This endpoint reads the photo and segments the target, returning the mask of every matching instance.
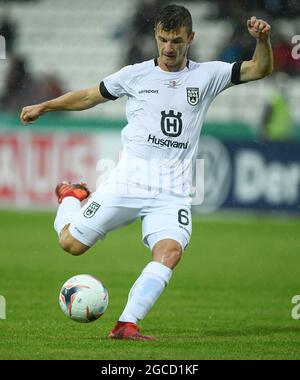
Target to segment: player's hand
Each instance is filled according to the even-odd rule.
[[[21,121],[24,125],[31,124],[36,120],[44,113],[42,108],[41,105],[35,105],[31,106],[28,106],[23,108],[21,113],[20,118]]]
[[[252,16],[250,20],[247,21],[247,25],[249,33],[255,38],[261,40],[266,40],[269,38],[271,30],[271,26],[265,21],[261,19],[258,19],[254,16]]]

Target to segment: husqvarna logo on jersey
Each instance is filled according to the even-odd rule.
[[[171,137],[177,137],[181,134],[182,130],[182,118],[181,120],[182,113],[178,112],[175,116],[174,110],[170,110],[170,111],[167,115],[166,111],[162,111],[161,113],[162,117],[161,120],[161,129],[164,134],[165,135]]]
[[[189,104],[193,106],[197,105],[200,99],[199,92],[199,88],[197,88],[187,87],[186,92],[187,90],[187,100]]]

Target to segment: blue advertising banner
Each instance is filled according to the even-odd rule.
[[[203,136],[200,140],[200,146],[198,158],[204,159],[204,203],[200,206],[196,206],[194,210],[205,213],[215,211],[221,208],[238,209],[249,209],[269,211],[282,211],[300,213],[300,143],[284,142],[238,142],[222,141],[210,136]]]

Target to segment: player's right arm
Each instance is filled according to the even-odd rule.
[[[39,104],[28,106],[23,108],[20,117],[21,121],[24,125],[32,123],[45,113],[55,111],[79,111],[91,108],[98,104],[103,103],[110,99],[103,97],[99,90],[99,86],[90,88],[76,91],[69,92],[59,97]]]

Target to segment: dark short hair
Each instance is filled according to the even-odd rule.
[[[163,30],[167,31],[180,29],[180,27],[186,27],[189,36],[192,31],[192,17],[188,9],[182,6],[176,5],[169,5],[160,10],[156,18],[155,22],[155,26],[160,25]]]

